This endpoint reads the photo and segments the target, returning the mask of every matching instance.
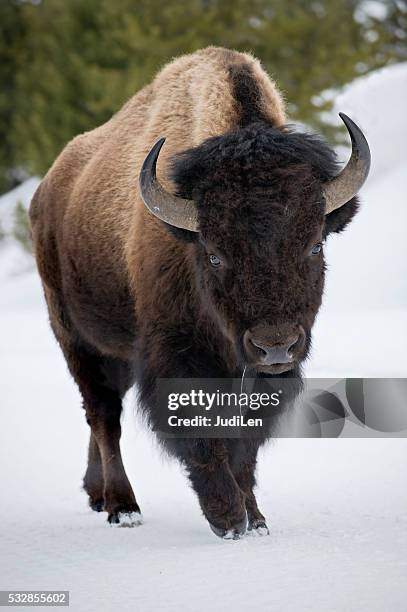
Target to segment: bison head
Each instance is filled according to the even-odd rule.
[[[140,177],[140,186],[144,202],[151,212],[162,220],[177,238],[189,241],[202,305],[233,345],[241,366],[249,365],[261,372],[278,375],[297,368],[309,351],[312,326],[321,303],[325,269],[323,244],[329,233],[341,231],[357,211],[356,195],[368,174],[370,162],[369,148],[361,131],[347,116],[341,115],[352,138],[352,155],[346,167],[339,173],[335,154],[320,138],[285,127],[277,129],[263,123],[256,123],[227,134],[209,139],[200,145],[177,156],[172,163],[172,176],[178,188],[178,195],[167,194],[156,178],[156,161],[164,139],[155,145],[145,160]]]

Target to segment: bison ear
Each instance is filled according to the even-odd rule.
[[[345,204],[325,216],[324,238],[326,238],[329,234],[342,232],[350,222],[358,211],[359,207],[359,199],[355,196]]]

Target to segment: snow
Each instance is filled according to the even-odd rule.
[[[257,608],[261,610],[377,612],[406,610],[407,538],[407,439],[285,439],[271,443],[260,453],[258,501],[271,529],[268,537],[223,541],[212,534],[178,464],[167,459],[135,413],[132,393],[127,399],[123,423],[123,459],[146,523],[131,529],[109,529],[105,514],[90,512],[79,483],[85,467],[88,430],[77,391],[49,328],[39,280],[17,246],[8,242],[0,248],[0,363],[1,381],[0,478],[2,495],[0,509],[0,589],[70,589],[72,610],[175,611],[183,608],[191,611]],[[313,355],[308,365],[308,376],[406,376],[406,244],[401,238],[406,219],[404,202],[406,187],[402,164],[407,125],[397,101],[405,98],[407,65],[391,67],[353,83],[338,101],[338,106],[363,126],[373,149],[373,173],[362,194],[363,206],[360,215],[343,235],[331,239],[326,249],[330,267],[324,304],[315,329]],[[10,218],[13,199],[28,200],[38,181],[34,179],[0,200],[0,219]],[[380,110],[392,106],[392,114],[383,119]]]
[[[403,63],[386,68],[354,81],[336,98],[336,110],[345,112],[361,126],[369,142],[372,153],[372,171],[361,193],[361,210],[343,234],[328,238],[325,250],[328,267],[324,301],[315,326],[312,359],[306,371],[308,377],[339,376],[402,377],[407,375],[407,246],[405,235],[407,224],[407,209],[406,205],[407,181],[405,162],[407,151],[407,123],[405,119],[405,101],[407,97],[407,64]],[[391,113],[383,111],[391,108]]]
[[[123,528],[124,527],[130,528],[139,526],[143,524],[143,519],[142,515],[138,512],[129,512],[125,513],[120,511],[117,518],[118,518],[117,522],[112,522],[109,524],[113,527]]]

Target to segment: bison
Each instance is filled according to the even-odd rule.
[[[281,95],[258,61],[249,54],[212,47],[175,59],[104,125],[74,138],[59,155],[35,193],[30,210],[35,255],[44,290],[52,329],[82,396],[90,431],[88,464],[83,483],[92,509],[107,512],[109,524],[131,526],[141,523],[140,508],[126,474],[120,452],[122,397],[136,383],[141,405],[152,426],[158,421],[157,383],[161,378],[240,377],[247,366],[257,377],[301,378],[301,365],[310,350],[312,326],[321,303],[324,281],[323,243],[329,234],[342,231],[358,210],[357,193],[369,173],[370,150],[360,129],[346,115],[341,115],[352,140],[352,155],[346,167],[340,171],[335,154],[321,138],[288,125]],[[214,532],[223,538],[239,538],[247,530],[261,535],[269,532],[254,495],[256,456],[263,439],[182,438],[163,442],[184,466],[203,512]]]

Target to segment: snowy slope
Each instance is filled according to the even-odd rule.
[[[406,483],[407,440],[278,440],[263,450],[259,462],[259,505],[270,521],[271,537],[224,542],[216,538],[210,531],[178,465],[162,456],[151,436],[136,419],[132,395],[127,398],[123,427],[123,454],[126,467],[145,517],[145,526],[120,530],[107,527],[104,516],[90,512],[79,484],[85,465],[88,430],[77,393],[49,328],[38,278],[34,272],[10,274],[21,263],[18,247],[0,246],[0,356],[2,425],[0,429],[0,589],[70,589],[73,611],[164,611],[242,610],[253,609],[266,610],[357,612],[407,611],[407,488]],[[397,241],[399,229],[405,221],[403,202],[406,189],[397,147],[405,140],[406,120],[392,113],[386,122],[394,146],[386,150],[379,133],[381,107],[402,96],[407,66],[395,66],[355,83],[344,93],[339,107],[362,124],[371,142],[374,159],[372,176],[363,194],[363,211],[344,236],[332,239],[326,249],[330,267],[324,307],[318,320],[309,372],[327,374],[406,375],[406,342],[405,244]],[[8,203],[15,195],[0,199],[0,221]],[[392,212],[393,222],[382,219],[382,209]],[[36,187],[34,182],[21,188],[26,195]],[[377,273],[375,282],[359,285]]]
[[[307,372],[307,376],[407,376],[407,243],[405,235],[407,224],[407,174],[405,164],[407,153],[407,123],[405,112],[407,97],[407,64],[399,64],[379,71],[352,83],[336,99],[336,109],[350,115],[362,128],[369,142],[372,153],[372,171],[361,193],[361,210],[343,234],[329,238],[325,250],[328,267],[324,301],[314,332],[314,348]]]

